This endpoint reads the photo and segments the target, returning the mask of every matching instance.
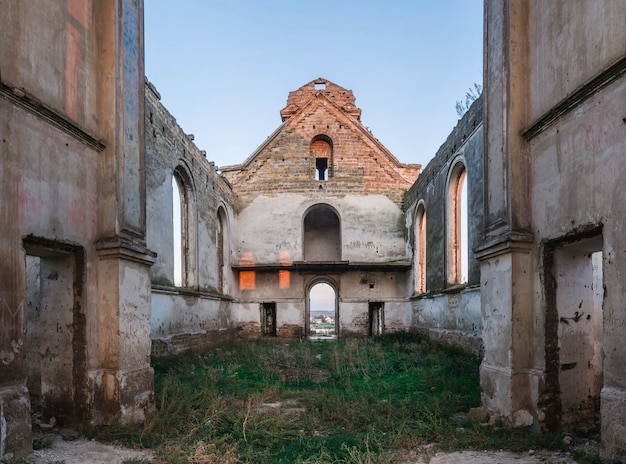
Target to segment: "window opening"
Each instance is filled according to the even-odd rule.
[[[336,294],[334,289],[330,284],[323,282],[315,283],[309,290],[308,301],[308,335],[313,338],[335,338],[337,334],[337,316],[336,312],[337,304]]]
[[[226,293],[226,280],[225,278],[227,266],[226,261],[226,251],[228,248],[226,245],[227,238],[226,237],[226,228],[227,223],[224,211],[221,207],[218,209],[217,220],[217,261],[218,283],[218,290],[223,293]]]
[[[467,282],[468,278],[468,250],[469,248],[468,221],[466,169],[462,162],[458,162],[454,167],[449,181],[448,190],[448,201],[447,239],[448,251],[447,256],[448,284],[458,284]]]
[[[417,293],[422,293],[426,292],[426,212],[422,203],[418,208],[418,212],[416,217],[415,232],[415,238],[416,242],[415,247],[416,260],[415,273],[415,289]]]
[[[196,217],[192,181],[186,170],[182,166],[178,166],[175,170],[172,177],[172,220],[173,262],[173,282],[176,287],[194,287],[197,283]]]
[[[328,158],[316,158],[316,175],[315,180],[319,180],[322,181],[327,180],[328,172]]]
[[[314,176],[315,180],[322,181],[328,180],[332,175],[332,166],[333,162],[332,157],[332,147],[330,139],[325,136],[321,135],[313,139],[310,148],[312,158],[315,159],[315,169]]]
[[[172,178],[173,204],[173,245],[174,267],[174,286],[183,286],[183,279],[184,259],[185,255],[184,251],[183,238],[184,225],[182,212],[183,206],[184,191],[180,181],[175,174]]]
[[[321,82],[319,83],[315,83],[314,86],[315,90],[325,90],[326,88],[326,84],[325,82]]]

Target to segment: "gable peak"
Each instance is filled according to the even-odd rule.
[[[313,80],[294,91],[289,92],[286,107],[282,109],[280,113],[283,122],[291,118],[302,107],[309,101],[314,98],[327,98],[337,105],[343,111],[349,115],[360,121],[361,110],[356,107],[356,100],[352,91],[344,88],[324,78],[320,77]]]

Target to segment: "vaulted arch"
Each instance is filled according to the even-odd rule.
[[[305,261],[341,261],[341,229],[339,216],[335,209],[326,204],[318,204],[308,209],[304,216],[303,225],[304,238],[303,241],[304,248],[303,253]]]

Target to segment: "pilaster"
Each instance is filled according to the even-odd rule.
[[[152,407],[153,391],[153,370],[150,366],[151,343],[150,338],[151,290],[149,269],[155,259],[155,254],[142,246],[118,236],[97,242],[96,246],[98,258],[97,266],[99,303],[97,319],[97,346],[93,346],[99,361],[88,373],[94,388],[94,422],[99,423],[110,423],[116,420],[131,422],[142,420]]]

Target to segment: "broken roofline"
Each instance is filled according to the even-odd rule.
[[[298,118],[302,116],[306,108],[310,106],[316,98],[322,97],[333,106],[373,144],[398,168],[405,168],[417,170],[418,174],[421,169],[422,165],[418,163],[412,163],[406,164],[401,162],[364,126],[360,120],[355,118],[331,99],[328,91],[320,90],[312,93],[310,97],[299,107],[297,111],[283,122],[264,142],[260,144],[257,148],[243,163],[239,164],[220,167],[221,172],[241,171],[245,169],[256,157],[276,139],[285,127]],[[319,78],[306,84],[299,89],[289,93],[297,92],[308,85],[315,84],[323,81],[327,84],[331,84],[339,88],[343,88],[325,79]],[[344,89],[347,92],[353,93],[350,90]]]

